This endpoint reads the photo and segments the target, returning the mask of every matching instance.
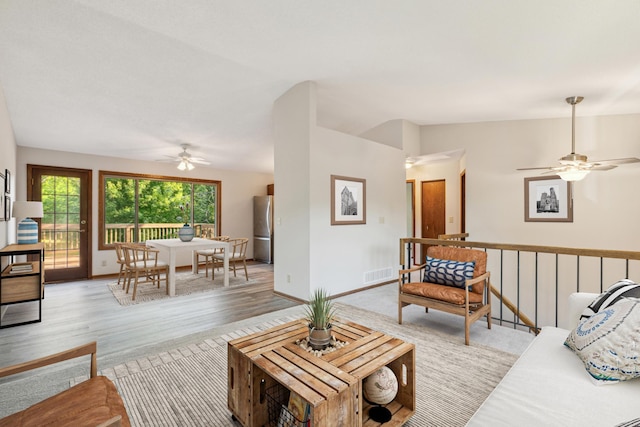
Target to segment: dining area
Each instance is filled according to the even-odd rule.
[[[227,236],[208,236],[203,233],[203,237],[196,237],[186,241],[179,238],[150,239],[142,243],[114,243],[119,267],[118,284],[127,295],[131,289],[131,299],[135,301],[139,286],[148,284],[157,289],[164,287],[166,295],[171,297],[176,295],[177,269],[185,263],[185,257],[190,256],[191,274],[195,277],[200,277],[203,267],[205,278],[211,277],[211,281],[216,280],[216,272],[219,278],[221,268],[223,287],[229,287],[231,270],[235,278],[239,269],[244,269],[244,278],[248,283],[249,277],[246,261],[246,254],[248,243],[248,238],[231,238]]]

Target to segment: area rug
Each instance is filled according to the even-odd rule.
[[[132,283],[127,294],[122,288],[122,283],[113,282],[107,285],[110,290],[120,305],[125,306],[147,302],[170,297],[166,293],[166,289],[164,279],[158,289],[153,283],[139,283],[137,288],[136,299],[132,301],[133,287]],[[218,273],[213,281],[210,275],[206,278],[204,273],[200,274],[184,273],[176,273],[176,296],[188,295],[194,293],[211,291],[224,288],[223,273]],[[258,282],[250,277],[247,281],[243,273],[235,277],[230,274],[229,281],[229,287],[233,287],[254,284]]]
[[[288,316],[264,322],[230,333],[131,361],[100,371],[115,383],[125,403],[133,426],[236,426],[227,407],[227,341],[293,320],[296,316]],[[416,345],[416,412],[406,426],[463,426],[495,387],[517,358],[515,355],[479,345],[464,346],[458,336],[447,336],[419,326],[408,324],[398,325],[395,319],[344,304],[337,303],[338,313],[341,318],[363,324]],[[77,378],[72,381],[72,385],[84,379]]]

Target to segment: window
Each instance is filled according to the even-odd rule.
[[[179,228],[186,224],[193,225],[197,237],[204,234],[213,236],[219,235],[220,227],[220,181],[197,180],[100,171],[100,194],[99,249],[108,249],[115,242],[143,242],[149,239],[176,238]]]

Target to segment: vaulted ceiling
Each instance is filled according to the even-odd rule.
[[[193,154],[209,160],[212,168],[273,171],[273,148],[271,116],[273,101],[300,81],[313,80],[318,84],[318,124],[355,135],[386,121],[403,118],[421,125],[560,117],[571,117],[564,97],[583,95],[579,116],[640,113],[640,2],[636,0],[597,1],[589,0],[484,0],[480,1],[400,0],[273,0],[269,1],[167,0],[0,0],[0,78],[18,145],[151,161],[179,154],[181,143],[191,143]]]

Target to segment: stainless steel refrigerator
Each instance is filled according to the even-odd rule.
[[[254,260],[264,262],[269,264],[273,263],[273,196],[254,196],[254,249],[253,256]]]

